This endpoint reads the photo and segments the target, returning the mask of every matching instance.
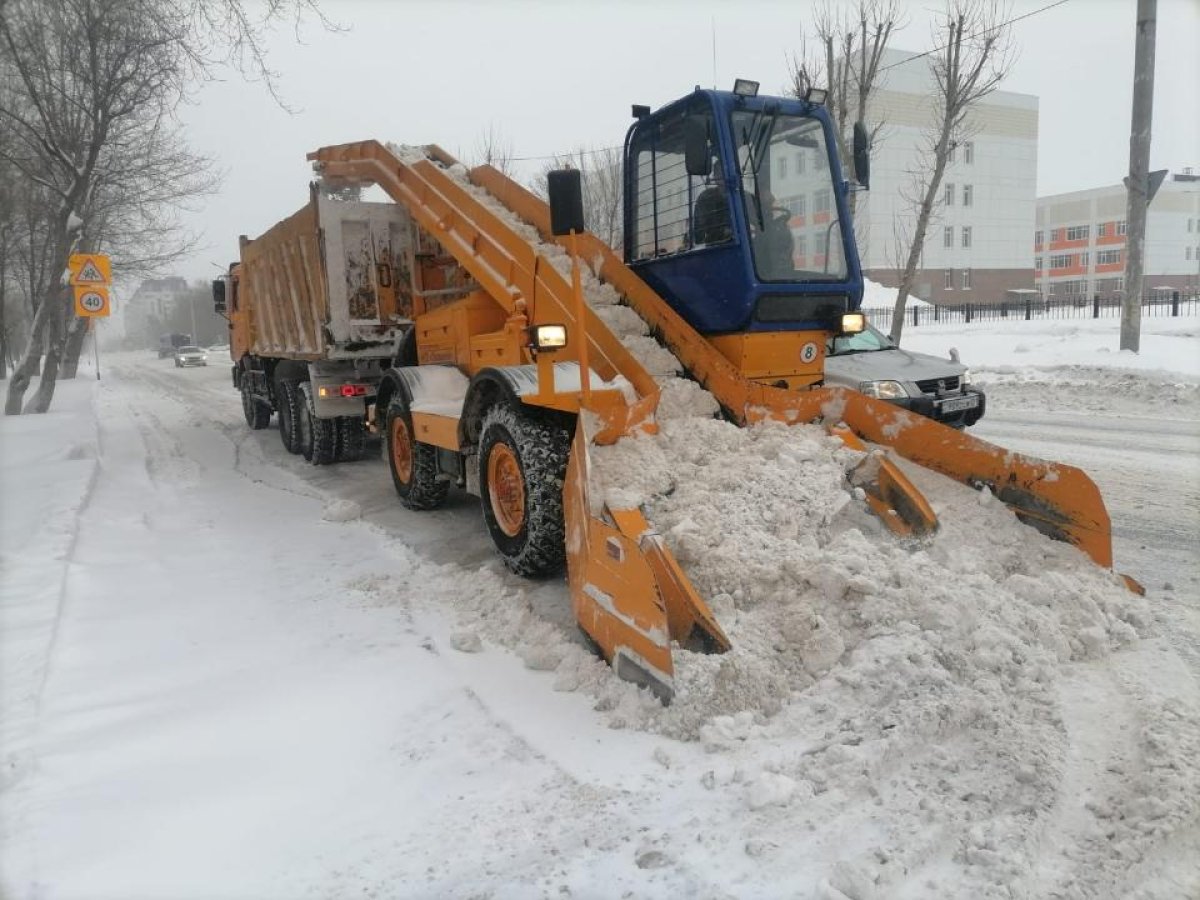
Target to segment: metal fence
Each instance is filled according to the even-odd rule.
[[[1076,296],[1042,298],[1033,296],[1021,300],[984,304],[914,306],[906,311],[906,325],[913,326],[947,323],[996,322],[1039,319],[1121,318],[1121,302],[1120,298],[1092,299]],[[1166,297],[1155,295],[1143,298],[1141,308],[1143,317],[1188,317],[1200,315],[1200,298]],[[890,308],[863,308],[870,322],[883,331],[890,329],[894,309]]]

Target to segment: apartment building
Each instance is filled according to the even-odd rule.
[[[1033,256],[1026,236],[1035,221],[1038,123],[1038,97],[997,90],[975,108],[950,159],[926,237],[914,293],[923,299],[942,304],[983,303],[1002,300],[1007,290],[1034,288]],[[868,277],[889,287],[898,285],[903,249],[896,236],[915,225],[915,213],[905,196],[912,194],[913,174],[919,167],[936,111],[936,98],[927,58],[905,51],[889,50],[881,62],[881,87],[871,104],[868,119],[883,126],[872,148],[871,191],[859,195],[856,222],[863,267]]]
[[[1038,198],[1034,239],[1036,287],[1046,297],[1115,298],[1124,294],[1127,192],[1122,184]],[[1166,177],[1150,202],[1147,215],[1143,288],[1146,295],[1180,293],[1185,296],[1200,296],[1200,177],[1190,168]]]

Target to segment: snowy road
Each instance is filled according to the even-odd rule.
[[[62,386],[60,419],[5,421],[5,455],[21,453],[18,477],[4,484],[43,512],[20,519],[5,507],[3,598],[4,775],[0,785],[0,891],[19,900],[350,897],[785,897],[867,900],[897,897],[1172,898],[1200,893],[1200,685],[1196,672],[1196,550],[1182,544],[1196,512],[1195,431],[1171,419],[1139,422],[1136,433],[1161,435],[1133,452],[1103,426],[1082,415],[1060,445],[1038,444],[1038,420],[994,407],[981,437],[1082,465],[1102,486],[1117,526],[1119,566],[1148,582],[1151,601],[1115,615],[1104,611],[1125,597],[1071,584],[1075,563],[963,490],[939,496],[948,514],[945,541],[915,555],[886,544],[865,544],[863,565],[848,573],[825,561],[812,573],[830,627],[842,603],[862,638],[826,676],[777,685],[755,659],[778,650],[797,620],[766,644],[694,663],[689,682],[713,707],[659,709],[591,659],[576,635],[562,582],[527,583],[498,566],[473,498],[421,515],[400,508],[380,460],[317,469],[283,451],[276,430],[248,431],[224,366],[182,370],[139,354],[108,359],[99,393],[82,383]],[[980,593],[992,570],[954,543],[975,539],[954,527],[955,513],[995,516],[987,544],[1007,573],[1003,596]],[[960,566],[961,584],[930,588],[917,573],[934,565]],[[22,429],[57,426],[67,438],[46,447]],[[754,695],[779,697],[778,711],[764,716]],[[1139,519],[1155,525],[1156,542],[1136,540]],[[1150,619],[1139,642],[1121,617]]]

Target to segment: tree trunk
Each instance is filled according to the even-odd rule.
[[[24,413],[45,413],[49,410],[55,390],[59,365],[62,359],[66,340],[64,319],[66,314],[64,291],[59,291],[58,297],[46,300],[43,305],[53,308],[47,319],[47,329],[46,352],[37,390],[25,408]]]
[[[925,238],[932,211],[943,177],[948,153],[945,148],[949,140],[944,136],[935,151],[934,169],[922,198],[912,243],[910,247],[905,267],[901,275],[890,331],[891,340],[899,345],[905,321],[905,309],[907,298],[911,292],[922,253]]]
[[[60,377],[64,379],[74,379],[77,374],[78,365],[87,333],[89,319],[73,316],[68,326],[63,363],[63,369]]]
[[[8,388],[4,412],[8,415],[21,415],[24,395],[32,380],[38,373],[41,360],[42,347],[50,304],[43,302],[39,306],[31,324],[29,337],[24,354],[14,373]]]

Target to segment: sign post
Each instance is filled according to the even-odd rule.
[[[77,316],[90,319],[89,325],[92,335],[97,380],[100,379],[97,318],[108,317],[111,312],[109,289],[111,282],[111,260],[106,254],[72,254],[68,260],[75,301],[75,312]]]

